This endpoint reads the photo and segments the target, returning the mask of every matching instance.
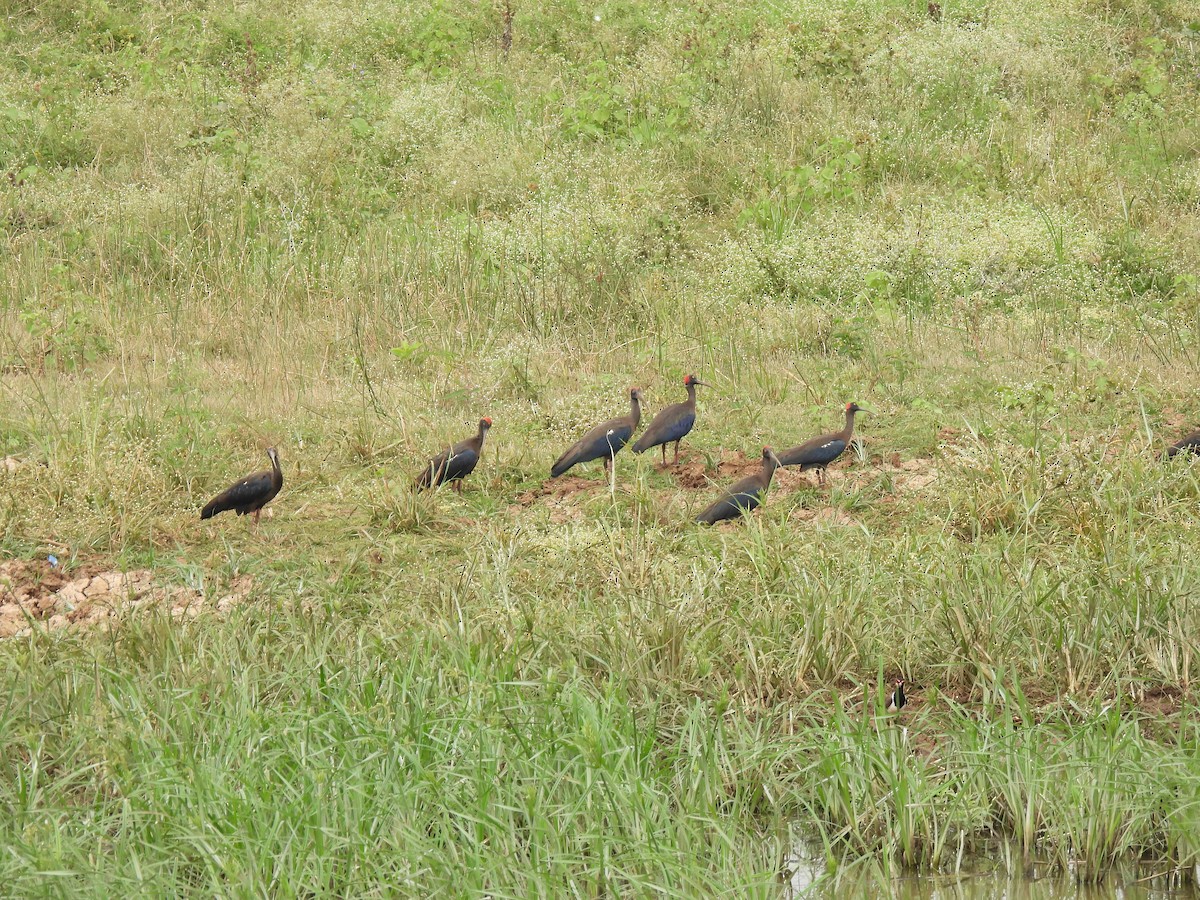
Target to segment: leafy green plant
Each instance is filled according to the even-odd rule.
[[[88,308],[93,303],[86,297],[62,297],[52,307],[35,302],[21,306],[19,317],[35,358],[42,365],[50,365],[72,370],[89,363],[94,363],[111,351],[111,346],[103,333],[97,329]]]
[[[406,53],[419,68],[433,75],[444,76],[450,72],[452,64],[458,61],[467,51],[473,34],[468,19],[439,0],[430,6],[413,31],[406,48]]]
[[[598,139],[606,135],[624,133],[628,124],[621,87],[613,82],[608,65],[601,59],[590,64],[585,74],[582,88],[562,110],[563,131],[571,137],[591,139]]]
[[[757,227],[769,238],[778,240],[794,228],[801,219],[826,203],[850,201],[858,194],[862,181],[860,169],[862,158],[849,141],[837,139],[822,146],[815,155],[820,159],[820,163],[795,166],[769,178],[769,186],[759,192],[738,217],[740,223]]]

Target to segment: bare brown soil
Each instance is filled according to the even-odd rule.
[[[227,593],[214,601],[195,589],[159,584],[150,570],[121,571],[85,564],[66,573],[43,560],[8,560],[0,564],[0,638],[23,636],[35,628],[52,631],[68,628],[107,627],[115,617],[133,610],[167,609],[173,617],[194,617],[207,609],[222,614],[247,597],[252,583],[246,575],[234,581]]]
[[[608,482],[598,478],[586,478],[567,474],[553,479],[548,479],[537,487],[519,494],[516,499],[517,506],[523,508],[527,507],[544,498],[565,498],[580,493],[601,491],[608,489]]]

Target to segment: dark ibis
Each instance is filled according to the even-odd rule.
[[[473,436],[457,443],[431,459],[417,480],[417,487],[422,488],[436,487],[449,481],[457,491],[461,491],[461,480],[473,472],[479,460],[485,436],[492,425],[491,418],[485,417],[480,420],[477,433]]]
[[[1181,439],[1166,449],[1161,458],[1168,459],[1172,458],[1181,453],[1191,453],[1200,455],[1200,429]]]
[[[640,421],[642,396],[640,389],[634,387],[630,392],[630,411],[628,415],[609,420],[591,429],[580,440],[561,455],[551,468],[551,478],[557,478],[576,465],[603,457],[606,474],[611,469],[616,453],[620,451],[631,438]]]
[[[887,709],[890,712],[897,711],[906,705],[907,699],[904,690],[904,679],[897,679],[893,690],[889,693]]]
[[[859,412],[868,412],[852,402],[846,405],[845,410],[846,415],[845,426],[841,431],[820,435],[779,454],[780,464],[784,466],[799,466],[802,472],[811,469],[817,469],[819,477],[823,482],[826,467],[840,456],[846,449],[853,433],[855,415]]]
[[[666,466],[666,445],[674,441],[674,464],[678,465],[680,440],[692,430],[696,417],[696,386],[706,386],[695,374],[688,374],[683,380],[688,394],[685,401],[667,406],[660,411],[632,448],[633,452],[639,454],[655,446],[660,446],[662,450],[662,463]]]
[[[245,477],[223,491],[206,504],[201,511],[201,519],[205,520],[227,510],[235,510],[239,516],[252,513],[255,524],[259,522],[261,509],[278,494],[283,484],[283,477],[276,448],[272,447],[266,451],[272,465],[270,469],[264,470]]]
[[[764,447],[762,469],[756,474],[743,478],[729,488],[715,501],[695,518],[695,522],[702,524],[714,524],[719,521],[740,517],[746,512],[754,510],[762,504],[776,468],[780,465],[779,459],[769,447]]]

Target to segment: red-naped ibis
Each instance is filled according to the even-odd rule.
[[[575,444],[561,455],[551,468],[551,478],[557,478],[576,465],[603,457],[606,474],[610,470],[616,453],[620,451],[630,439],[640,422],[642,394],[639,388],[633,388],[630,392],[631,409],[628,415],[609,420],[591,429]]]
[[[845,426],[841,431],[820,435],[779,454],[780,463],[784,466],[800,466],[801,470],[818,469],[819,479],[823,480],[826,467],[840,456],[846,449],[853,433],[855,415],[859,412],[868,412],[852,402],[846,405],[845,410],[846,415]]]
[[[683,380],[688,394],[685,401],[667,406],[660,411],[632,448],[633,452],[639,454],[655,446],[660,446],[662,450],[662,463],[666,466],[666,445],[674,441],[674,464],[678,464],[680,440],[693,428],[696,417],[696,386],[706,386],[695,374],[688,374]]]
[[[417,487],[422,488],[436,487],[449,481],[457,491],[461,491],[461,481],[475,469],[479,460],[485,436],[492,425],[491,418],[485,417],[480,420],[477,433],[473,436],[457,443],[431,459],[417,480]]]
[[[896,679],[894,690],[889,693],[887,709],[890,712],[897,711],[907,704],[907,699],[904,690],[904,679]]]
[[[702,524],[713,524],[719,521],[740,517],[744,513],[755,509],[762,504],[776,468],[780,465],[779,459],[769,447],[764,447],[762,469],[756,474],[743,478],[730,487],[714,502],[695,518],[695,522]]]
[[[223,491],[206,504],[201,511],[201,519],[205,520],[227,510],[235,510],[239,516],[252,513],[255,524],[259,522],[261,509],[278,494],[283,484],[283,477],[276,448],[272,447],[266,451],[272,465],[270,469],[264,470],[245,477]]]
[[[1187,453],[1200,454],[1200,429],[1181,439],[1166,449],[1160,458],[1170,459],[1181,453]]]

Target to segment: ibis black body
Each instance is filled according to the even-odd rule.
[[[201,511],[201,519],[205,520],[227,510],[234,510],[239,516],[253,513],[256,523],[259,519],[261,509],[278,494],[283,484],[283,479],[278,454],[275,448],[269,448],[267,452],[272,464],[272,468],[252,474],[235,483],[212,499]]]
[[[456,489],[461,490],[461,480],[473,472],[478,464],[485,436],[493,421],[487,416],[480,420],[477,433],[473,436],[457,443],[431,459],[418,477],[416,484],[418,488],[436,487],[445,483],[452,483]]]
[[[817,469],[822,480],[827,466],[837,459],[847,448],[853,433],[855,414],[864,410],[855,403],[849,403],[845,408],[846,414],[845,427],[840,431],[821,435],[780,453],[778,457],[782,466],[798,466],[803,471]]]
[[[756,474],[743,478],[730,487],[715,501],[696,517],[695,521],[700,524],[714,524],[719,521],[736,518],[759,507],[764,501],[775,471],[780,464],[777,456],[768,447],[763,449],[763,460],[762,469]]]
[[[678,464],[680,441],[691,431],[696,419],[696,385],[704,385],[695,374],[689,374],[683,379],[687,394],[687,400],[663,408],[655,417],[632,448],[633,452],[639,454],[658,445],[662,451],[662,463],[666,464],[666,445],[674,441],[674,463]]]
[[[609,420],[591,429],[577,442],[560,456],[551,469],[551,477],[556,478],[564,474],[575,465],[603,458],[606,473],[612,464],[615,456],[629,441],[640,422],[642,393],[635,387],[630,392],[631,411],[628,415]]]
[[[1200,454],[1200,429],[1186,436],[1167,448],[1162,455],[1162,458],[1168,459],[1172,458],[1181,453],[1185,453]]]

